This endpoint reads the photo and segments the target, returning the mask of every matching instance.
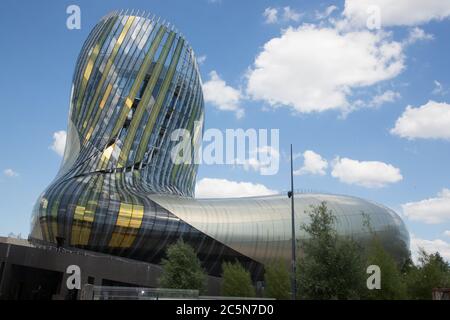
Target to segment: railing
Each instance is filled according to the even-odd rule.
[[[273,299],[255,297],[251,298],[247,297],[234,297],[212,296],[200,296],[198,290],[167,289],[165,288],[148,288],[128,287],[106,286],[95,286],[91,284],[86,284],[82,289],[80,298],[83,300],[237,300],[275,300]]]
[[[162,288],[148,288],[128,287],[106,286],[95,286],[87,283],[83,288],[81,294],[81,299],[84,300],[179,300],[186,300],[199,299],[199,290],[166,289]]]

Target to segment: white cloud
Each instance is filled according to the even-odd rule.
[[[434,86],[435,86],[432,92],[432,94],[437,95],[446,95],[448,92],[448,90],[444,88],[444,87],[440,81],[434,80]]]
[[[448,221],[450,221],[450,190],[444,188],[436,197],[423,200],[415,202],[410,202],[402,205],[403,214],[407,217],[412,220],[424,222],[428,224],[436,224]]]
[[[54,151],[54,152],[60,156],[63,156],[65,148],[67,135],[66,132],[66,131],[61,130],[63,131],[58,131],[53,134],[53,142],[51,146],[49,148]]]
[[[291,21],[297,22],[300,20],[301,16],[301,14],[296,11],[288,6],[283,8],[283,17],[284,21],[288,22]]]
[[[265,23],[270,24],[274,24],[282,22],[287,23],[293,21],[293,22],[297,22],[301,19],[301,14],[296,11],[288,6],[282,8],[282,13],[280,18],[279,15],[281,9],[280,8],[276,8],[270,7],[266,8],[263,13],[263,17],[265,18]]]
[[[349,108],[348,97],[353,89],[372,85],[382,81],[396,77],[404,68],[404,59],[401,43],[389,40],[387,34],[364,31],[343,33],[333,28],[323,28],[310,25],[304,25],[297,28],[289,28],[283,31],[282,35],[267,42],[255,60],[247,75],[248,79],[247,92],[252,99],[265,101],[275,107],[282,105],[289,106],[298,112],[304,113],[317,112],[333,109],[339,109],[344,110]]]
[[[5,176],[10,177],[10,178],[19,176],[19,174],[12,169],[8,168],[9,169],[5,169],[3,172]]]
[[[201,198],[219,198],[238,197],[259,196],[276,194],[278,191],[272,190],[261,184],[257,184],[249,182],[240,182],[232,181],[225,179],[204,178],[197,182],[195,191],[196,197]]]
[[[220,78],[216,71],[210,71],[210,80],[203,84],[203,90],[205,101],[210,103],[220,110],[225,111],[230,111],[235,112],[237,118],[242,118],[244,115],[244,111],[242,107],[241,109],[240,103],[242,99],[242,95],[240,91],[232,87],[227,85],[225,81]]]
[[[446,232],[445,230],[443,234],[448,237],[450,237],[450,230],[446,230]]]
[[[332,6],[328,6],[323,12],[316,11],[315,15],[317,20],[322,20],[328,18],[334,11],[338,9],[338,7],[334,5],[330,5]]]
[[[207,57],[206,55],[200,55],[202,56],[198,56],[197,58],[197,62],[200,66],[201,65],[206,61]]]
[[[429,254],[433,254],[437,252],[445,259],[450,262],[450,244],[444,241],[439,239],[431,240],[422,239],[417,237],[412,233],[410,238],[411,248],[411,252],[414,263],[418,263],[418,258],[419,248],[423,249]]]
[[[408,36],[404,42],[406,45],[412,44],[418,41],[434,40],[434,36],[431,34],[427,33],[422,29],[417,27],[413,27],[409,32],[409,34]]]
[[[294,175],[302,175],[306,174],[319,175],[325,175],[328,164],[327,160],[323,159],[320,154],[318,154],[311,150],[308,150],[303,153],[304,163],[302,167],[294,172]]]
[[[441,20],[450,17],[450,1],[446,0],[359,0],[346,0],[343,15],[353,24],[359,26],[365,26],[368,19],[373,13],[370,7],[375,7],[379,8],[382,27],[395,26],[412,26],[426,23],[432,20]]]
[[[426,104],[417,108],[410,106],[409,105],[399,119],[397,119],[395,126],[390,132],[403,138],[414,139],[418,138],[439,139],[443,139],[450,140],[450,104],[444,103],[439,103],[431,100]]]
[[[240,159],[235,159],[235,163],[239,165],[242,164],[245,171],[247,171],[251,169],[258,172],[263,175],[267,175],[276,174],[278,171],[278,167],[280,156],[279,151],[273,147],[269,146],[262,146],[251,152],[249,158],[241,162]]]
[[[388,103],[393,102],[397,100],[401,97],[400,93],[390,90],[388,90],[380,94],[373,97],[369,104],[370,107],[378,107],[386,103]]]
[[[387,163],[376,161],[360,161],[347,158],[341,158],[337,157],[334,161],[331,175],[343,182],[349,184],[353,184],[369,188],[380,188],[390,184],[398,182],[403,179],[399,169]]]
[[[269,7],[264,10],[263,15],[265,19],[265,23],[270,24],[274,24],[278,22],[278,9]]]

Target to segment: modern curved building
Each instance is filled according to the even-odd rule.
[[[56,178],[40,197],[34,209],[30,239],[51,243],[64,239],[65,245],[155,263],[163,257],[167,246],[182,238],[194,247],[208,272],[213,275],[220,274],[221,262],[238,259],[257,275],[264,264],[277,259],[290,260],[291,228],[290,221],[290,200],[283,195],[230,199],[194,199],[193,195],[197,171],[197,164],[177,164],[171,161],[170,153],[176,143],[169,139],[172,131],[181,127],[190,131],[195,146],[201,142],[204,107],[200,76],[194,53],[185,39],[172,27],[156,18],[114,13],[102,19],[93,29],[83,46],[76,65],[71,96],[67,143],[63,162]],[[363,244],[372,237],[364,227],[364,214],[370,217],[373,230],[377,232],[386,248],[399,260],[407,257],[409,249],[409,237],[403,222],[395,212],[377,204],[354,197],[322,194],[298,194],[295,198],[297,231],[308,219],[306,212],[310,207],[324,201],[337,217],[336,228],[340,234],[352,236]],[[297,235],[300,241],[306,237],[299,231]]]

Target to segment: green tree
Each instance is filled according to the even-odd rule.
[[[411,299],[427,300],[432,298],[432,289],[435,288],[450,287],[450,268],[449,264],[445,262],[438,252],[431,254],[426,253],[423,249],[419,249],[419,263],[417,266],[409,267],[405,275],[409,297]]]
[[[362,215],[363,215],[364,225],[372,236],[372,239],[366,250],[366,266],[375,265],[379,267],[381,272],[381,289],[375,289],[371,290],[367,289],[366,294],[362,297],[366,299],[387,300],[395,300],[406,299],[407,295],[406,285],[402,273],[413,264],[409,258],[403,265],[401,269],[393,257],[385,250],[377,234],[373,229],[371,225],[370,216],[363,212]]]
[[[351,238],[338,236],[334,226],[336,219],[331,210],[328,209],[326,203],[322,202],[319,206],[312,206],[309,213],[310,223],[301,227],[307,234],[307,238],[302,244],[303,255],[299,258],[297,266],[297,278],[299,297],[305,299],[356,299],[360,297],[365,285],[365,272],[362,256],[362,249]]]
[[[202,268],[199,260],[193,248],[181,239],[174,244],[168,247],[166,252],[167,258],[162,260],[163,273],[159,280],[161,287],[166,288],[199,290],[200,292],[204,292],[206,279],[206,274]]]
[[[240,263],[236,261],[235,263],[225,262],[222,265],[223,274],[222,277],[222,293],[224,296],[239,297],[255,297],[255,290],[252,284],[250,274]]]
[[[285,300],[290,299],[290,292],[291,288],[290,281],[290,274],[287,267],[285,263],[279,260],[267,265],[265,268],[265,273],[264,277],[265,283],[265,294],[267,297],[274,298],[281,300]]]
[[[385,250],[376,234],[375,233],[373,239],[368,249],[367,260],[367,266],[372,265],[376,265],[380,268],[381,274],[381,289],[375,289],[371,290],[367,289],[367,293],[364,298],[380,300],[393,300],[406,299],[406,286],[399,267],[393,257]]]

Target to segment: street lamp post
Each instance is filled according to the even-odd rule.
[[[291,201],[291,215],[292,237],[292,259],[291,264],[292,269],[291,282],[292,300],[296,300],[296,247],[295,226],[295,222],[294,199],[294,192],[293,169],[293,158],[292,143],[290,146],[290,152],[291,158],[290,156],[291,164],[290,172],[291,180],[291,191],[287,193]]]

